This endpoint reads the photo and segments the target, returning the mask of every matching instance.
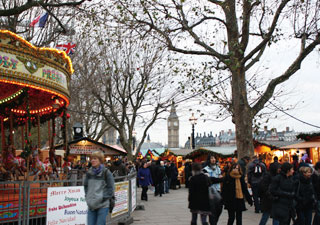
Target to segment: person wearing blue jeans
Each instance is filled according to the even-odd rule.
[[[99,208],[101,209],[93,210],[88,209],[88,224],[97,225],[104,225],[106,224],[106,220],[109,210],[109,208]]]
[[[271,213],[269,212],[264,212],[262,215],[259,225],[266,225],[268,220],[270,217]],[[272,225],[279,225],[279,221],[278,221],[274,219],[273,220]]]
[[[99,151],[95,151],[91,156],[91,165],[92,165],[86,174],[84,182],[85,199],[88,206],[88,218],[87,216],[88,225],[106,225],[106,218],[108,214],[111,200],[114,195],[114,180],[113,176],[109,170],[104,167],[104,154]]]

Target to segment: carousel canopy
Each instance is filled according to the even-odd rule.
[[[5,122],[12,114],[18,124],[20,120],[24,120],[28,117],[35,118],[35,115],[39,115],[43,118],[47,115],[51,115],[56,112],[59,113],[59,110],[69,105],[69,92],[68,88],[71,75],[73,71],[71,60],[64,51],[51,48],[39,48],[34,46],[19,36],[7,30],[0,30],[0,116]]]

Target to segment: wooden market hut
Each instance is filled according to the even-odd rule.
[[[320,147],[320,133],[302,133],[297,136],[298,139],[303,140],[298,143],[288,145],[281,147],[281,149],[287,151],[290,156],[294,155],[298,155],[299,159],[306,153],[313,164],[314,164],[319,161],[320,161],[320,151],[319,153]]]
[[[274,157],[277,156],[280,162],[290,162],[291,158],[291,155],[286,151],[282,147],[293,144],[296,144],[301,142],[301,140],[291,141],[276,141],[258,140],[254,140],[254,152],[256,156],[262,157],[263,161],[268,165],[272,162]]]
[[[95,151],[99,151],[103,152],[107,161],[111,160],[117,157],[127,155],[127,152],[123,149],[118,146],[116,147],[99,142],[91,139],[87,137],[82,137],[80,138],[72,141],[68,143],[69,149],[69,161],[76,161],[80,160],[83,161],[87,161],[89,156]],[[64,146],[60,145],[55,146],[56,149],[60,149]]]
[[[235,156],[236,146],[221,146],[219,147],[201,147],[187,154],[184,158],[187,159],[191,159],[195,162],[202,162],[207,160],[208,155],[215,155],[219,158],[224,159]]]

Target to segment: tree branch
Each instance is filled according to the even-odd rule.
[[[277,85],[278,85],[284,82],[290,78],[294,73],[300,69],[302,61],[304,60],[306,56],[312,52],[317,45],[320,45],[320,33],[319,33],[316,38],[310,45],[303,49],[301,51],[299,55],[296,59],[284,73],[280,76],[271,80],[268,86],[263,94],[259,100],[252,108],[252,114],[253,116],[257,114],[264,106],[269,100],[272,96]],[[304,45],[303,41],[302,39],[302,45]]]
[[[38,6],[47,7],[55,7],[72,6],[76,6],[81,4],[86,0],[82,0],[73,2],[57,3],[56,4],[50,3],[45,2],[47,1],[39,0],[40,1],[34,0],[28,0],[26,3],[20,6],[9,9],[4,9],[0,10],[0,17],[7,16],[17,15],[20,14],[25,11],[34,7],[40,7]]]
[[[283,0],[277,9],[277,10],[274,17],[273,16],[273,20],[268,32],[263,39],[248,55],[243,58],[242,63],[244,64],[258,52],[262,48],[269,42],[276,27],[280,16],[282,11],[287,4],[290,0]]]

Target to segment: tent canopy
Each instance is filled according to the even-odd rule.
[[[302,142],[295,144],[289,145],[281,147],[280,149],[291,149],[308,148],[313,148],[320,147],[320,141],[304,141],[306,142]]]

